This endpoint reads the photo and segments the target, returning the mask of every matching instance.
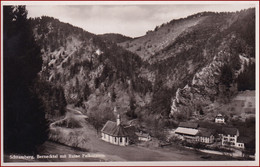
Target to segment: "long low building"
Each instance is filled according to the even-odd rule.
[[[175,133],[180,139],[185,140],[190,140],[194,141],[208,144],[213,143],[215,138],[214,137],[214,131],[213,131],[210,129],[204,128],[200,128],[198,124],[199,123],[186,122],[182,122],[178,125],[180,126],[175,130],[174,134]]]
[[[195,139],[197,134],[198,134],[198,129],[186,128],[182,127],[178,127],[175,131],[175,135],[176,134],[182,139]]]

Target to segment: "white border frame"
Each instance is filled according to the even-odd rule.
[[[256,152],[255,161],[142,161],[134,162],[130,161],[124,162],[45,162],[19,163],[6,163],[2,161],[4,156],[3,151],[3,49],[1,53],[1,165],[6,166],[87,166],[149,166],[259,166],[259,111],[259,92],[259,31],[259,1],[25,1],[1,1],[1,38],[1,48],[3,48],[3,10],[3,5],[139,5],[146,4],[144,5],[153,4],[215,4],[254,4],[256,9],[256,57]]]

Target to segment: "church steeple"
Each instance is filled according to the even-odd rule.
[[[120,119],[120,115],[117,111],[116,107],[114,107],[114,113],[118,114],[117,115],[117,122],[116,120],[117,126],[120,125],[121,121]]]
[[[119,126],[121,122],[119,113],[117,116],[117,126]]]

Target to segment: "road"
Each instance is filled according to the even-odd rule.
[[[119,146],[111,144],[101,140],[95,129],[90,125],[86,121],[86,126],[79,130],[86,135],[87,134],[88,141],[84,145],[84,149],[78,149],[67,146],[49,141],[46,141],[43,145],[38,148],[38,154],[42,155],[55,154],[61,155],[62,154],[75,154],[79,155],[88,154],[98,155],[102,157],[74,158],[66,159],[67,158],[49,159],[37,159],[34,161],[51,161],[60,162],[74,161],[78,162],[89,161],[205,161],[205,159],[201,158],[203,156],[209,155],[211,154],[204,153],[189,149],[184,148],[176,145],[168,146],[166,148],[154,147],[145,147],[134,145],[124,146]],[[211,155],[211,158],[206,160],[233,160],[232,158],[225,156],[215,155]],[[75,117],[79,117],[84,116],[80,111],[73,109],[69,109],[67,114],[75,115]],[[4,157],[8,160],[8,154]]]
[[[84,133],[85,131],[88,135],[88,144],[86,145],[86,149],[87,149],[91,152],[96,152],[104,154],[109,160],[114,161],[196,161],[201,160],[199,161],[205,160],[200,156],[204,156],[208,154],[203,153],[193,150],[187,149],[180,147],[176,146],[172,146],[165,148],[160,148],[156,147],[152,148],[147,148],[135,145],[125,146],[126,147],[114,145],[101,140],[96,131],[93,127],[87,124],[88,125],[84,127]],[[72,113],[80,114],[81,112],[77,110],[73,109],[69,109],[69,110],[74,112]]]

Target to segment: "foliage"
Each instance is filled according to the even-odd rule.
[[[45,118],[44,110],[40,106],[40,102],[32,88],[38,73],[41,69],[42,65],[42,61],[40,55],[40,48],[35,42],[30,23],[27,21],[27,11],[25,6],[3,6],[4,32],[4,98],[4,152],[12,152],[31,153],[35,151],[37,146],[42,143],[47,139],[47,122]]]
[[[117,97],[113,86],[111,96],[111,101],[114,102],[116,101],[116,97]]]
[[[253,62],[249,62],[249,63],[245,65],[244,70],[245,71],[243,71],[239,74],[237,78],[238,88],[239,91],[250,90],[255,90],[255,63]]]
[[[34,86],[34,89],[38,96],[41,101],[42,108],[43,108],[46,114],[47,119],[51,120],[59,117],[64,115],[66,111],[66,107],[67,103],[64,95],[64,91],[62,87],[61,86],[57,86],[48,82],[42,80],[38,80]]]
[[[233,71],[231,67],[232,66],[227,65],[229,64],[224,64],[221,69],[220,83],[224,85],[228,88],[232,87],[231,86],[232,81],[233,83],[233,77],[234,79],[233,75]]]
[[[84,90],[84,95],[83,96],[85,101],[87,101],[89,96],[91,93],[91,91],[87,83],[86,84]]]
[[[199,72],[202,68],[211,63],[221,52],[226,59],[222,61],[227,64],[221,69],[220,84],[225,86],[222,96],[230,96],[232,91],[229,91],[235,81],[235,72],[240,69],[241,65],[239,54],[248,57],[252,57],[254,46],[252,33],[247,36],[245,30],[252,29],[254,13],[251,10],[234,13],[221,13],[205,12],[187,17],[185,21],[193,20],[194,18],[201,19],[200,23],[190,27],[188,31],[182,32],[175,40],[170,42],[167,46],[158,50],[153,56],[153,61],[144,61],[137,55],[117,46],[117,42],[128,39],[117,34],[110,34],[97,36],[82,30],[69,24],[65,24],[54,18],[44,17],[31,20],[37,32],[39,42],[45,51],[48,51],[59,48],[66,48],[73,39],[77,40],[82,44],[76,48],[74,53],[68,57],[68,61],[61,64],[65,74],[59,73],[54,73],[54,78],[53,82],[64,87],[66,94],[76,97],[71,101],[79,106],[97,89],[102,93],[111,92],[111,102],[115,102],[120,94],[118,91],[128,91],[130,85],[132,91],[143,99],[149,96],[153,97],[144,108],[148,109],[147,115],[152,114],[167,119],[169,114],[171,105],[171,100],[175,95],[177,88],[182,88],[186,85],[191,83],[195,73]],[[134,96],[130,103],[130,110],[127,111],[127,115],[131,117],[139,116],[139,106],[135,109],[134,104],[136,100]],[[188,118],[192,111],[192,107],[182,108],[183,113],[176,116],[177,120],[184,120]],[[156,31],[148,36],[161,33],[160,28],[164,28],[173,24],[181,23],[184,19],[170,21],[170,23],[157,26]],[[200,93],[211,98],[211,102],[215,100],[215,94],[208,95],[206,91]],[[134,48],[142,52],[145,50],[145,46],[137,46]],[[244,21],[251,23],[249,25],[239,24]],[[218,81],[215,85],[211,85],[213,89],[219,85]],[[202,109],[198,108],[201,115],[205,113]],[[147,74],[142,73],[142,69],[148,70]],[[122,89],[114,91],[117,85]],[[100,50],[102,54],[96,54],[96,50]],[[44,64],[46,68],[55,68],[58,66],[49,67]],[[154,46],[151,40],[148,44]],[[50,72],[42,75],[49,76]],[[75,82],[75,77],[80,80]],[[79,81],[83,85],[79,87]],[[67,87],[64,83],[71,85]],[[249,21],[245,20],[249,16]],[[131,85],[127,84],[131,80]],[[252,39],[248,39],[249,35]],[[128,41],[126,45],[130,45]],[[59,62],[62,60],[55,60]],[[200,18],[204,16],[208,17]]]
[[[119,34],[110,33],[108,34],[99,35],[103,40],[107,42],[120,43],[133,39],[130,37],[129,37]]]
[[[99,110],[98,109],[93,112],[90,112],[88,115],[89,119],[89,123],[92,124],[97,131],[98,133],[104,125],[108,120],[115,121],[115,117],[112,111],[108,108],[105,108],[107,109],[101,111]]]
[[[130,98],[130,104],[129,102],[130,110],[129,109],[126,113],[127,116],[133,119],[136,119],[137,117],[136,112],[135,114],[136,105],[136,101],[132,98]]]

